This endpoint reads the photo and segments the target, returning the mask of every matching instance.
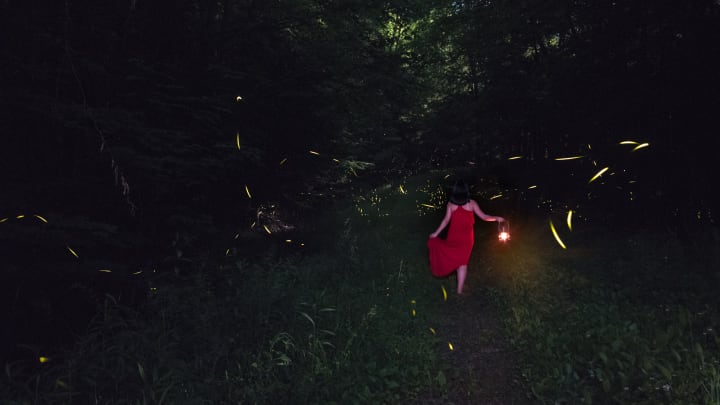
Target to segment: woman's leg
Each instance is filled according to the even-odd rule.
[[[457,292],[458,294],[462,294],[462,292],[465,280],[467,273],[467,265],[461,265],[457,270]]]

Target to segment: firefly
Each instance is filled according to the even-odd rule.
[[[39,358],[39,362],[42,363],[46,363],[51,360],[47,357],[41,356]]]
[[[411,302],[412,305],[415,305],[416,304],[416,300],[412,299]]]
[[[563,161],[580,159],[584,157],[585,156],[580,155],[579,156],[563,157],[559,158],[555,158],[554,160],[559,161]]]
[[[17,216],[16,215],[16,219],[21,219],[25,217],[26,216],[22,214]]]
[[[271,234],[271,231],[269,229],[266,225],[263,225],[264,230],[269,234]]]
[[[443,298],[446,302],[447,300],[447,292],[444,286],[441,285],[441,289],[443,294]]]
[[[635,141],[625,140],[627,141],[623,141],[619,142],[619,144],[624,145],[636,145],[639,143]]]
[[[105,273],[111,273],[112,271],[108,269],[101,269],[97,271]]]
[[[68,245],[67,248],[74,257],[79,258],[78,254],[71,248]]]
[[[320,155],[320,153],[313,150],[310,150],[309,153],[315,155]]]
[[[37,214],[36,214],[33,216],[37,218],[41,221],[45,223],[48,223],[48,221],[44,218],[41,216]]]
[[[563,249],[567,249],[565,245],[560,238],[556,230],[552,221],[552,220],[549,222],[551,230],[555,238],[558,243]]]
[[[453,351],[454,349],[453,345],[451,344],[453,343],[448,342],[448,346],[450,351]]]
[[[0,223],[6,222],[8,219],[9,218],[2,218],[1,220],[0,218]]]
[[[341,163],[339,162],[341,161],[335,158],[332,159],[332,160],[337,163]]]
[[[429,330],[434,336],[436,333],[436,332],[434,328],[430,327],[429,326]]]
[[[520,159],[523,157],[521,156],[511,156],[513,157],[509,157],[508,160],[515,160]]]
[[[635,151],[649,146],[649,143],[643,143],[636,146],[636,147],[632,149],[633,153]]]
[[[416,315],[416,310],[414,309],[412,309],[412,316],[415,317]]]
[[[573,211],[569,209],[566,220],[567,224],[569,230],[572,230],[572,217]]]
[[[279,164],[282,165],[287,161],[287,158],[283,158],[280,162]]]
[[[400,185],[399,187],[399,191],[403,194],[407,194],[407,192],[404,188],[403,185]]]
[[[243,100],[242,96],[237,96],[236,98],[236,102],[241,102]]]
[[[290,239],[286,239],[285,242],[288,243],[292,243],[292,240]]]
[[[499,198],[503,196],[502,194],[496,194],[498,195],[494,195],[489,198],[489,200],[493,200]]]
[[[588,183],[590,183],[597,179],[609,169],[609,167],[605,167],[599,171],[590,179]]]
[[[528,187],[528,190],[537,188],[539,186],[535,185],[532,185]]]
[[[137,272],[132,273],[132,275],[138,275],[142,273],[143,271],[141,270],[139,271],[135,271]]]
[[[230,252],[230,248],[228,248],[225,253],[226,256],[229,256]]]
[[[438,207],[429,204],[421,203],[420,205],[425,207],[432,208],[436,208]]]
[[[240,135],[238,132],[236,135],[236,141],[237,149],[239,150],[241,149],[240,140]]]
[[[252,198],[251,194],[247,185],[245,185],[245,189],[246,193],[250,199]]]

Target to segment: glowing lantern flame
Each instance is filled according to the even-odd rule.
[[[506,222],[498,223],[498,237],[499,241],[503,242],[507,242],[510,238],[509,226],[509,222],[505,221]]]

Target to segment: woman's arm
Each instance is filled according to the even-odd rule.
[[[497,216],[492,216],[484,213],[480,208],[476,201],[472,200],[471,199],[470,203],[473,210],[476,215],[484,221],[492,222],[495,221],[500,222],[504,222],[505,220],[504,218]]]
[[[437,237],[441,231],[445,228],[449,222],[451,217],[452,212],[449,202],[447,205],[446,212],[445,216],[437,229],[437,230],[430,235],[431,238]]]

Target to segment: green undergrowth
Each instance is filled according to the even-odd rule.
[[[335,212],[324,238],[308,239],[307,244],[324,243],[309,255],[281,259],[271,258],[249,262],[239,257],[224,257],[216,263],[204,263],[194,274],[154,284],[144,308],[129,308],[108,295],[86,334],[79,336],[74,347],[66,352],[45,354],[49,360],[39,365],[36,358],[5,365],[0,388],[0,403],[11,404],[211,404],[234,403],[394,403],[416,399],[426,394],[442,395],[445,385],[444,371],[434,352],[437,343],[426,327],[434,315],[437,290],[427,269],[424,239],[407,235],[422,229],[423,234],[431,232],[417,223],[416,202],[393,187],[376,191]]]
[[[530,390],[529,397],[542,404],[720,404],[720,308],[717,296],[718,274],[708,257],[717,257],[718,245],[685,243],[664,232],[638,232],[621,235],[604,232],[599,229],[587,230],[564,250],[555,244],[547,225],[526,230],[525,240],[512,242],[516,244],[497,260],[497,266],[504,275],[499,284],[507,326],[513,345],[520,353],[522,373]]]

